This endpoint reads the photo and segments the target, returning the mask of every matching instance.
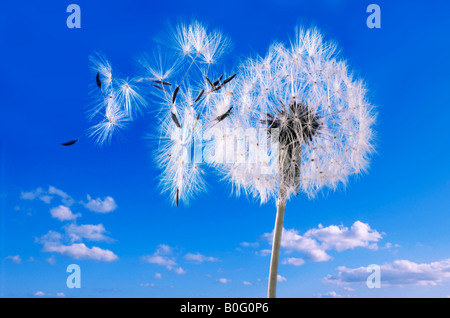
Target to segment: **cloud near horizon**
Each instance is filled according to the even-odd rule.
[[[357,220],[350,228],[342,226],[331,225],[325,228],[320,224],[315,228],[308,230],[301,236],[297,230],[291,229],[288,230],[283,228],[281,243],[281,247],[289,251],[299,251],[303,253],[307,259],[316,262],[328,261],[333,258],[326,252],[330,250],[335,250],[339,252],[358,247],[368,248],[374,250],[378,249],[377,242],[381,239],[383,234],[373,229],[367,224]],[[300,259],[284,260],[283,264],[290,264],[298,266],[303,264]],[[266,233],[261,236],[272,244],[273,233]]]
[[[412,285],[419,286],[434,286],[450,280],[450,258],[444,260],[427,263],[418,263],[408,260],[396,260],[391,263],[380,265],[380,276],[381,286],[388,287],[403,287]],[[337,268],[338,273],[324,277],[322,282],[339,285],[365,284],[368,277],[371,273],[367,271],[367,267],[351,268],[342,266]]]

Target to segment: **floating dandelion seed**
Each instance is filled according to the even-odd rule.
[[[61,143],[61,145],[66,146],[70,146],[74,144],[78,141],[78,138],[67,142]]]
[[[113,135],[118,133],[125,128],[128,122],[132,121],[134,116],[141,114],[147,103],[140,93],[141,89],[138,85],[142,82],[142,78],[122,79],[117,77],[113,77],[113,73],[111,65],[103,54],[97,53],[89,58],[92,64],[92,69],[95,73],[95,81],[97,89],[93,91],[96,102],[89,108],[88,117],[91,121],[99,116],[100,122],[89,128],[85,133],[95,141],[99,145],[110,142]],[[169,83],[161,81],[156,83],[167,87]],[[164,90],[164,88],[153,84],[154,87]],[[97,88],[100,88],[101,94]]]
[[[129,116],[125,111],[121,110],[117,104],[111,103],[106,111],[104,119],[96,125],[90,128],[88,132],[90,137],[91,137],[100,145],[106,144],[110,143],[113,135],[116,134],[126,127],[126,125],[130,120]]]

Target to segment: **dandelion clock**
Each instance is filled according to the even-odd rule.
[[[230,128],[253,132],[256,137],[246,141],[249,136],[237,134],[236,143],[240,144],[236,159],[241,155],[246,159],[229,163],[223,162],[217,165],[238,194],[243,193],[258,198],[262,203],[273,201],[278,207],[273,235],[272,252],[270,267],[268,297],[275,297],[279,256],[286,202],[293,197],[302,193],[311,198],[315,196],[322,190],[328,188],[333,190],[347,182],[349,175],[362,173],[368,167],[368,157],[373,151],[373,127],[375,114],[365,95],[366,91],[362,81],[354,79],[345,62],[338,59],[335,43],[325,42],[318,29],[305,30],[298,27],[294,38],[288,46],[275,42],[270,48],[266,56],[247,60],[240,69],[233,100],[234,113],[228,124]],[[216,143],[215,147],[226,147],[222,139]]]

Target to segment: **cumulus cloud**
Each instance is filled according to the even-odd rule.
[[[28,192],[21,192],[20,198],[26,200],[33,200],[39,197],[45,191],[40,187],[36,189]]]
[[[60,254],[69,258],[78,259],[86,259],[102,261],[109,262],[117,260],[118,256],[109,250],[103,249],[95,246],[90,248],[83,243],[65,244],[62,242],[63,238],[64,238],[62,234],[54,231],[49,231],[48,233],[36,239],[36,242],[42,244],[44,252],[52,252]]]
[[[178,275],[186,274],[186,272],[183,268],[179,267],[175,268],[174,269],[175,273],[180,274]]]
[[[24,191],[21,192],[20,198],[26,200],[32,200],[39,199],[45,203],[49,204],[55,196],[59,197],[64,205],[69,206],[73,205],[75,201],[66,193],[64,191],[60,190],[53,186],[49,186],[47,191],[40,187],[34,190],[26,192]]]
[[[220,278],[215,281],[222,284],[226,284],[231,283],[231,281],[233,280],[224,278]]]
[[[55,252],[67,257],[75,259],[86,259],[102,261],[109,262],[117,260],[119,258],[112,251],[100,248],[95,246],[91,248],[87,247],[84,243],[77,243],[70,245],[49,245],[44,247],[44,251],[51,252]]]
[[[287,264],[296,266],[300,266],[304,264],[306,262],[302,259],[300,258],[296,258],[292,257],[291,258],[287,258],[281,263],[283,264]]]
[[[47,258],[46,257],[46,262],[51,265],[55,265],[56,263],[56,259],[54,255],[51,256]]]
[[[381,285],[385,287],[394,286],[401,287],[410,285],[425,286],[431,285],[434,286],[450,280],[450,259],[443,260],[429,263],[417,263],[407,260],[398,260],[380,266]],[[366,267],[352,268],[342,266],[337,268],[338,273],[333,275],[327,275],[323,280],[324,282],[339,285],[365,284],[371,272],[368,272]]]
[[[353,249],[357,247],[362,247],[372,249],[378,249],[377,242],[382,238],[382,234],[375,230],[370,228],[368,224],[358,221],[356,221],[350,228],[346,227],[333,225],[326,227],[319,225],[318,228],[310,229],[301,236],[298,231],[292,229],[288,230],[284,229],[282,234],[281,247],[289,251],[301,251],[309,260],[317,262],[327,261],[333,258],[326,252],[329,250],[335,250],[339,252],[349,249]],[[267,233],[262,236],[272,243],[273,233]]]
[[[64,205],[69,206],[73,205],[75,201],[74,200],[73,198],[63,191],[58,189],[53,186],[49,186],[48,193],[50,195],[54,195],[59,196],[62,201]]]
[[[251,247],[255,248],[259,246],[260,245],[256,242],[243,242],[239,244],[244,247]]]
[[[112,197],[108,196],[102,200],[101,198],[93,199],[88,195],[87,194],[87,199],[88,201],[82,204],[87,208],[87,209],[93,212],[102,213],[108,213],[116,209],[117,207],[115,201]]]
[[[14,263],[16,264],[20,264],[22,263],[22,259],[21,259],[20,255],[8,255],[10,256],[6,256],[5,259],[10,260]]]
[[[288,280],[284,277],[280,275],[277,275],[277,282],[283,282]]]
[[[334,291],[331,291],[323,294],[319,294],[318,297],[321,298],[340,298],[344,297],[343,295],[339,294],[338,293]]]
[[[48,294],[47,294],[42,291],[38,291],[34,293],[33,292],[33,296],[38,297],[57,297],[61,298],[66,296],[65,295],[63,292],[57,292],[56,295]]]
[[[338,251],[341,251],[349,249],[353,249],[356,247],[364,247],[372,249],[378,249],[377,244],[373,244],[372,242],[376,242],[382,238],[381,234],[375,230],[372,230],[369,225],[360,221],[356,221],[350,228],[333,225],[324,228],[321,224],[317,229],[312,229],[306,232],[304,236],[307,237],[312,237],[320,241],[323,248],[327,250],[334,249]]]
[[[64,256],[75,259],[89,259],[108,262],[117,260],[118,256],[111,251],[96,246],[88,247],[82,240],[110,242],[113,241],[110,237],[106,236],[106,228],[101,224],[90,224],[78,225],[74,222],[63,227],[65,234],[50,230],[44,235],[34,240],[43,245],[42,251],[46,252],[57,253]],[[62,204],[50,209],[51,216],[61,221],[73,221],[82,216],[80,213],[73,213],[71,207],[76,202],[73,198],[65,192],[53,186],[49,186],[47,191],[41,188],[27,192],[22,192],[20,197],[24,200],[33,200],[38,199],[49,204],[58,197]],[[92,200],[88,195],[88,203],[86,203],[90,209],[105,213],[116,207],[114,200],[108,196],[105,200]],[[55,259],[53,255],[45,260],[51,265],[55,264]]]
[[[184,274],[187,272],[180,267],[176,267],[177,265],[175,257],[171,256],[172,252],[172,248],[169,246],[164,244],[160,244],[154,253],[150,255],[145,255],[140,258],[145,262],[162,266],[166,267],[169,270],[174,270],[175,273],[180,274]]]
[[[203,255],[199,253],[194,253],[196,254],[191,253],[187,253],[185,256],[185,259],[192,262],[200,264],[200,263],[207,262],[214,262],[218,261],[218,259],[214,257],[208,257]]]
[[[177,265],[177,263],[172,259],[166,256],[156,255],[147,255],[142,257],[143,261],[148,262],[146,263],[156,264],[162,266],[164,266],[170,270],[172,267]]]
[[[101,224],[96,225],[90,224],[79,225],[73,224],[64,227],[66,235],[68,236],[71,242],[79,242],[85,239],[92,241],[107,241],[111,243],[112,239],[104,234],[106,231],[105,227]]]
[[[66,206],[62,205],[59,206],[51,209],[50,211],[51,215],[53,218],[57,218],[58,220],[63,221],[75,220],[76,218],[81,216],[81,214],[77,213],[78,214],[73,214],[70,208]]]

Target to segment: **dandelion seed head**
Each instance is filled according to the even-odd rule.
[[[335,189],[340,185],[345,185],[349,175],[363,172],[367,168],[369,155],[373,152],[373,127],[375,116],[373,109],[365,97],[366,91],[361,81],[354,79],[345,62],[338,60],[335,43],[324,41],[323,37],[317,29],[306,29],[297,28],[295,36],[288,47],[278,42],[272,45],[265,57],[250,59],[242,66],[233,99],[237,114],[246,120],[241,121],[242,127],[266,128],[269,143],[277,142],[275,151],[270,147],[255,147],[259,157],[264,158],[276,167],[268,174],[258,166],[246,163],[222,165],[221,170],[236,189],[259,198],[263,202],[281,195],[288,197],[302,192],[313,198],[323,188]],[[277,139],[272,141],[270,132],[277,128]]]

